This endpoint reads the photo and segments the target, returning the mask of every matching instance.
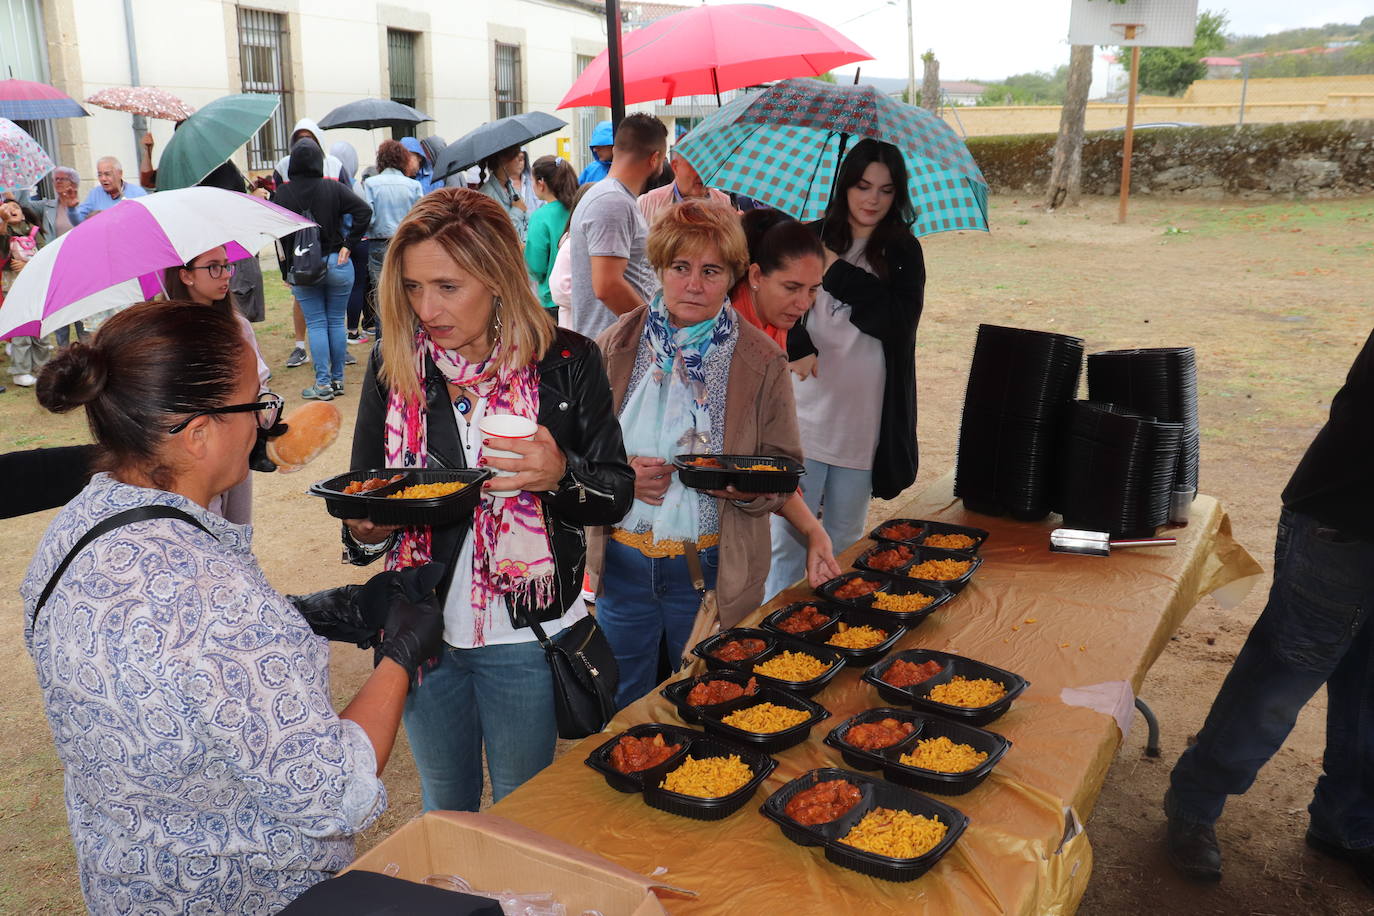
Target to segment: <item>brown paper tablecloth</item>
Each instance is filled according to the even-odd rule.
[[[815,697],[833,716],[813,729],[810,741],[775,755],[780,764],[750,804],[727,820],[700,823],[646,807],[640,796],[615,792],[582,761],[595,747],[630,725],[650,721],[684,724],[657,691],[624,709],[604,734],[590,737],[490,810],[595,852],[646,875],[663,866],[662,882],[696,891],[698,897],[666,900],[672,913],[870,913],[874,912],[1059,914],[1074,912],[1092,870],[1088,837],[1076,825],[1090,813],[1122,736],[1108,702],[1083,704],[1081,696],[1117,696],[1126,707],[1174,630],[1201,597],[1229,586],[1232,599],[1261,569],[1231,535],[1229,518],[1214,498],[1198,496],[1188,526],[1168,532],[1179,537],[1178,547],[1120,550],[1107,559],[1049,553],[1048,532],[1056,522],[1024,523],[969,514],[951,494],[952,476],[946,476],[890,516],[936,519],[989,529],[991,536],[981,552],[985,562],[966,590],[905,637],[898,649],[923,647],[955,652],[1020,673],[1032,684],[1007,714],[988,726],[1015,743],[986,783],[966,795],[944,799],[971,817],[970,827],[949,854],[927,875],[910,884],[879,881],[827,862],[821,849],[797,847],[756,811],[768,794],[811,767],[845,765],[821,740],[842,719],[864,708],[886,705],[852,668],[842,673]],[[811,594],[799,585],[744,622],[753,626],[770,610]],[[843,565],[872,543],[864,540],[840,557]]]

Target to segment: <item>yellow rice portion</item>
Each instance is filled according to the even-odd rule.
[[[830,665],[813,656],[803,653],[786,650],[761,663],[755,665],[753,669],[754,673],[781,680],[800,682],[807,681],[819,676],[830,669]]]
[[[667,774],[660,785],[662,789],[701,798],[718,798],[728,795],[744,786],[754,775],[753,770],[736,755],[699,759],[689,755],[678,768]]]
[[[887,638],[888,633],[877,628],[865,625],[851,627],[844,623],[840,623],[835,633],[827,640],[827,644],[843,648],[856,649],[864,649],[877,646]]]
[[[901,756],[899,761],[903,764],[944,773],[959,773],[971,770],[983,763],[989,757],[988,753],[978,751],[968,744],[956,743],[945,735],[933,738],[919,740],[912,751]]]
[[[766,702],[738,710],[723,718],[722,722],[744,731],[763,734],[778,732],[806,721],[810,717],[807,712]]]
[[[934,601],[934,597],[919,592],[902,595],[879,592],[874,596],[873,607],[880,610],[899,612],[910,612],[922,610]]]
[[[944,581],[956,579],[965,574],[972,565],[971,561],[965,561],[949,559],[931,559],[918,564],[908,569],[906,573],[908,577],[933,581]]]
[[[459,491],[468,485],[460,481],[439,483],[419,484],[409,486],[388,496],[387,499],[416,499],[433,498],[448,495]]]
[[[746,466],[739,466],[736,470],[749,471],[777,471],[781,469],[777,466],[770,463],[760,463]]]
[[[863,817],[840,842],[858,849],[894,858],[915,858],[927,853],[940,843],[949,828],[936,817],[930,818],[902,810],[875,808]]]
[[[928,695],[931,700],[948,705],[970,708],[977,708],[989,705],[1001,699],[1007,692],[1004,686],[996,681],[987,678],[969,679],[956,675],[949,682],[932,687]]]
[[[946,549],[965,550],[975,545],[976,539],[967,535],[955,533],[947,534],[931,534],[922,541],[922,545]]]

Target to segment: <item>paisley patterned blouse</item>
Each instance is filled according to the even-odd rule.
[[[86,902],[92,914],[271,913],[353,859],[352,835],[369,826],[387,805],[371,743],[358,724],[337,718],[330,700],[327,641],[315,635],[287,600],[268,584],[250,549],[251,527],[232,524],[176,494],[126,485],[100,473],[59,514],[41,541],[20,591],[25,605],[25,635],[64,772],[66,806]],[[193,515],[214,537],[176,519],[138,522],[103,534],[76,556],[33,625],[32,610],[48,579],[72,545],[100,519],[126,509],[149,504],[166,504]]]

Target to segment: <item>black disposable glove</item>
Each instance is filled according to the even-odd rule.
[[[249,465],[251,470],[267,473],[276,471],[278,466],[268,457],[266,449],[268,440],[280,436],[286,432],[289,427],[286,423],[279,421],[269,429],[258,428],[257,438],[249,457]]]
[[[405,669],[413,685],[420,666],[438,655],[442,649],[443,615],[437,598],[432,592],[418,603],[398,594],[393,595],[384,628],[384,639],[376,650],[376,665],[384,658],[390,658]]]
[[[379,573],[362,585],[351,585],[319,591],[308,595],[288,597],[317,635],[336,641],[352,642],[365,649],[376,646],[381,640],[380,630],[387,621],[393,601],[398,598],[416,603],[431,595],[443,575],[445,567],[441,564],[428,564],[418,567]]]

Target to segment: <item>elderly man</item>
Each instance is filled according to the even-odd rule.
[[[661,212],[669,206],[686,198],[694,198],[728,207],[732,206],[730,196],[720,189],[709,188],[704,184],[695,168],[675,148],[671,154],[671,166],[675,179],[668,184],[642,194],[637,200],[637,204],[646,222],[651,228]]]
[[[79,174],[72,168],[61,166],[53,170],[53,180],[57,198],[50,200],[35,201],[35,205],[40,208],[42,233],[44,238],[50,242],[76,226],[81,220],[79,213]],[[64,325],[55,331],[58,346],[66,346],[70,340],[70,326]],[[87,336],[83,323],[79,321],[75,323],[78,339],[85,340]]]
[[[110,156],[104,156],[97,161],[97,177],[99,185],[91,190],[77,210],[78,220],[83,220],[95,213],[108,209],[124,199],[146,196],[147,192],[141,186],[125,183],[122,166],[117,158]]]

